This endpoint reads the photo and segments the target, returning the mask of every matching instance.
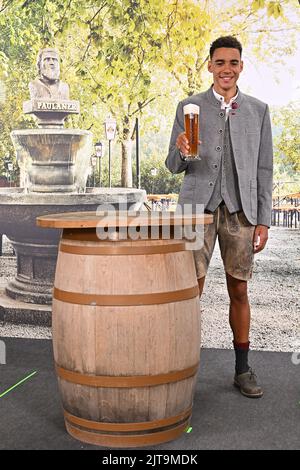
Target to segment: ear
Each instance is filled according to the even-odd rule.
[[[240,66],[240,72],[244,71],[243,70],[244,63],[245,62],[241,61]]]
[[[212,72],[212,63],[210,59],[208,62],[208,70],[211,74]]]

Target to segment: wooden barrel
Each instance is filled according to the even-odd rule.
[[[84,442],[111,447],[133,447],[153,445],[174,439],[184,432],[189,424],[200,354],[200,311],[196,276],[192,252],[186,251],[184,241],[171,239],[124,241],[99,240],[94,229],[64,229],[59,249],[53,300],[53,335],[54,355],[67,430],[74,437]]]

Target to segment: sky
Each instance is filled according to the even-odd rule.
[[[253,57],[245,47],[244,62],[244,70],[240,76],[239,83],[240,88],[246,93],[250,94],[267,103],[271,106],[285,106],[290,103],[297,101],[299,106],[300,98],[300,82],[299,75],[300,53],[300,38],[299,31],[294,31],[296,38],[296,47],[293,55],[287,55],[277,57],[284,60],[285,64],[279,68],[274,59],[274,65],[267,66]],[[290,9],[285,5],[284,10],[286,14],[295,26],[299,24],[299,17],[295,12],[294,7]],[[281,41],[284,42],[286,32],[282,33]],[[273,57],[276,58],[276,52],[272,50]]]
[[[300,48],[299,45],[293,56],[286,57],[286,66],[283,68],[281,73],[276,72],[273,68],[265,66],[263,63],[258,63],[246,56],[244,58],[244,69],[239,78],[239,86],[243,92],[254,96],[272,106],[283,106],[289,103],[300,99],[300,85],[299,72],[297,77],[296,69],[299,70],[300,58]],[[293,74],[290,69],[293,69]]]

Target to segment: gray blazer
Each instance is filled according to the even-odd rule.
[[[172,131],[168,155],[166,161],[167,168],[173,173],[185,172],[184,178],[179,197],[178,204],[203,204],[205,208],[212,194],[219,170],[215,168],[217,163],[219,169],[221,155],[220,148],[223,136],[219,131],[224,127],[224,112],[220,108],[220,103],[215,97],[211,88],[205,92],[187,98],[179,103]],[[243,210],[248,221],[253,225],[260,224],[270,226],[271,219],[272,199],[273,153],[271,125],[268,105],[251,96],[244,94],[239,91],[236,101],[239,108],[230,111],[229,118],[230,133],[234,158],[238,176],[238,182]],[[189,103],[200,105],[199,123],[200,127],[200,152],[201,160],[190,162],[183,161],[176,146],[176,140],[179,134],[184,131],[183,106]]]

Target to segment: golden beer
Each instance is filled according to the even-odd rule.
[[[188,140],[190,149],[189,148],[189,153],[187,156],[188,159],[199,159],[198,151],[199,129],[199,113],[200,109],[198,105],[192,104],[188,104],[183,107],[184,115],[185,130],[186,136]]]

